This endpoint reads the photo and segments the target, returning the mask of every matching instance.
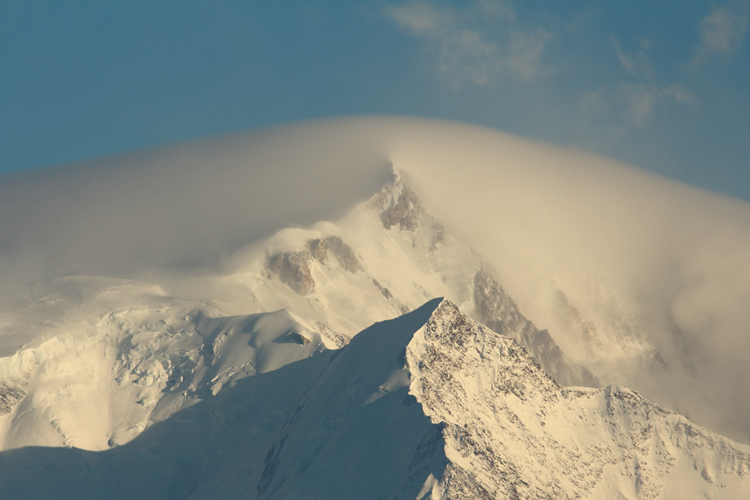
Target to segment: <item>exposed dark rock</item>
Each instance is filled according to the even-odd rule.
[[[329,256],[333,256],[346,271],[353,273],[360,271],[362,267],[355,251],[338,236],[325,236],[327,237],[308,240],[303,249],[299,251],[280,252],[269,256],[267,266],[270,273],[278,275],[280,280],[300,295],[307,295],[315,290],[315,282],[311,274],[310,263],[314,260],[324,265],[328,264]]]
[[[306,250],[295,252],[284,252],[272,255],[268,257],[268,268],[274,273],[279,276],[279,279],[299,295],[306,295],[312,292],[315,287],[315,283],[312,277],[309,265],[311,258],[310,252]]]
[[[12,387],[0,381],[0,415],[9,414],[16,405],[26,397],[26,392],[17,387]]]
[[[339,349],[343,347],[348,344],[351,339],[350,338],[333,331],[327,324],[321,322],[317,322],[316,325],[317,331],[324,337],[332,341],[335,345],[336,349]]]
[[[382,191],[371,199],[371,205],[377,209],[381,210],[380,217],[385,229],[389,231],[392,227],[397,226],[402,230],[415,231],[419,224],[419,217],[425,213],[421,203],[416,195],[402,180],[398,179],[390,186]]]
[[[308,241],[307,246],[310,253],[313,258],[322,264],[327,264],[329,253],[333,255],[342,267],[346,270],[353,273],[360,271],[362,267],[356,255],[355,251],[338,236],[328,236],[321,239],[312,239]]]
[[[474,302],[478,320],[498,333],[514,337],[518,333],[529,327],[530,323],[521,313],[514,301],[510,298],[499,283],[483,267],[474,275]]]
[[[393,298],[392,294],[391,293],[388,289],[384,287],[375,279],[372,279],[373,283],[379,290],[384,297],[388,300],[392,300]]]
[[[309,339],[298,332],[292,331],[287,334],[286,339],[287,342],[292,343],[303,345],[306,345],[310,343]]]

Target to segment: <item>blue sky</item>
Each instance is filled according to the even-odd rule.
[[[525,2],[505,0],[295,1],[275,2],[221,1],[27,1],[5,3],[0,10],[0,172],[67,162],[170,142],[296,120],[355,114],[399,114],[465,121],[601,153],[676,179],[750,200],[750,50],[747,39],[750,0],[709,2],[690,0]]]

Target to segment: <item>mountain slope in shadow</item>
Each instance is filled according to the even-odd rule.
[[[293,499],[532,499],[547,498],[570,499],[743,498],[750,487],[750,448],[717,435],[621,386],[601,388],[561,387],[541,369],[521,345],[465,316],[451,301],[435,299],[406,315],[367,327],[339,351],[324,351],[276,370],[236,381],[234,385],[150,428],[128,444],[101,453],[57,448],[25,448],[0,453],[0,494],[7,498],[211,499],[216,498]]]

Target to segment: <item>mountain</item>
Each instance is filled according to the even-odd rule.
[[[293,125],[0,179],[0,459],[6,497],[279,498],[382,498],[641,498],[742,497],[748,448],[715,433],[749,443],[747,307],[750,261],[742,250],[750,240],[750,206],[691,188],[607,160],[466,125],[398,118],[355,118]]]
[[[216,288],[234,291],[227,301],[200,302],[168,296],[157,284],[92,277],[64,277],[41,289],[45,295],[27,297],[26,307],[9,316],[4,332],[12,354],[0,359],[5,387],[5,424],[0,430],[3,449],[32,445],[74,446],[96,451],[128,442],[150,425],[209,395],[216,395],[226,383],[283,366],[325,348],[336,349],[348,344],[354,334],[379,320],[399,316],[435,296],[447,296],[485,324],[522,344],[549,374],[564,385],[597,386],[597,379],[585,368],[570,361],[547,331],[536,329],[468,246],[458,241],[425,211],[414,192],[399,177],[337,224],[323,223],[308,229],[286,229],[243,256],[243,269],[221,277]],[[246,314],[247,310],[278,312]]]
[[[26,447],[0,454],[4,493],[9,498],[208,498],[635,498],[741,498],[750,486],[750,448],[720,437],[622,387],[563,389],[540,369],[519,344],[465,317],[451,301],[436,299],[399,318],[376,324],[360,333],[344,349],[319,351],[310,357],[240,381],[214,398],[208,398],[153,426],[130,443],[99,453],[75,449]]]

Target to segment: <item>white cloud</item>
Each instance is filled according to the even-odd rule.
[[[644,51],[640,51],[634,56],[628,54],[623,50],[622,45],[618,39],[613,36],[613,41],[617,55],[621,65],[629,75],[635,77],[652,78],[654,73],[650,60]]]
[[[715,7],[711,13],[700,22],[701,43],[697,53],[693,60],[693,64],[700,64],[715,56],[728,56],[735,52],[743,40],[748,28],[748,20],[750,16],[750,0],[741,0],[729,3],[721,7]]]
[[[662,96],[670,99],[676,103],[696,103],[697,99],[694,94],[681,85],[679,84],[674,84],[662,90]]]
[[[616,52],[621,65],[625,69],[627,73],[633,76],[637,76],[637,71],[635,62],[632,57],[627,54],[623,52],[621,43],[619,41],[616,37],[613,37]]]
[[[547,31],[537,27],[526,30],[520,28],[511,4],[500,0],[477,0],[469,6],[461,10],[448,7],[439,7],[426,1],[416,0],[400,6],[386,8],[383,12],[391,20],[411,35],[422,40],[433,54],[437,70],[457,88],[466,80],[478,85],[488,85],[501,76],[508,76],[521,81],[530,81],[551,74],[551,69],[542,63],[542,57],[546,44],[553,36]],[[491,29],[486,26],[488,21],[492,23]]]
[[[624,118],[624,125],[643,129],[650,121],[657,107],[663,103],[684,104],[694,104],[698,101],[694,94],[679,83],[663,85],[656,82],[655,71],[649,57],[645,52],[648,45],[640,42],[640,46],[644,49],[633,56],[626,52],[617,38],[613,36],[614,48],[620,64],[630,78],[630,81],[608,86],[604,86],[584,96],[582,102],[583,110],[591,114],[601,114],[609,112],[616,112]]]
[[[696,96],[683,86],[677,83],[662,87],[653,83],[637,82],[628,82],[613,86],[603,86],[585,95],[581,102],[585,113],[592,115],[615,114],[621,116],[622,125],[629,127],[644,128],[649,124],[658,106],[669,104],[693,105],[697,103]]]
[[[453,23],[453,14],[448,10],[441,10],[425,2],[414,2],[406,6],[386,8],[385,13],[394,21],[398,24],[410,30],[416,35],[422,35],[431,37],[444,35],[448,31],[448,27]]]
[[[636,127],[643,127],[651,115],[656,104],[660,97],[659,89],[654,87],[637,84],[623,84],[618,89],[618,96],[625,104],[629,118]]]
[[[520,80],[527,81],[549,74],[551,69],[544,66],[541,62],[542,55],[547,42],[552,38],[552,34],[543,29],[539,28],[531,32],[525,32],[516,31],[512,33],[510,47],[510,53],[508,59],[508,63]]]
[[[617,96],[625,106],[627,115],[631,123],[639,128],[644,127],[650,119],[657,105],[663,102],[672,102],[677,104],[692,103],[696,101],[695,96],[681,85],[675,84],[665,87],[660,87],[654,84],[634,83],[627,83],[619,86],[617,90]]]
[[[515,12],[511,3],[505,0],[477,0],[476,5],[483,13],[501,19],[503,18],[512,20],[516,20]]]

